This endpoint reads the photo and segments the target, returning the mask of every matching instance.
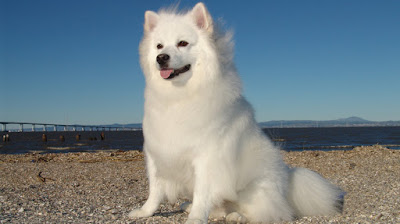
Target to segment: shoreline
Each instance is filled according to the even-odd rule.
[[[183,223],[188,215],[178,209],[182,199],[173,204],[163,204],[154,216],[148,218],[130,219],[126,216],[131,209],[141,206],[147,200],[148,188],[143,152],[137,151],[126,151],[111,150],[100,152],[56,153],[40,154],[36,153],[20,154],[0,154],[0,223],[63,223],[67,222],[80,223]],[[343,213],[333,216],[304,217],[288,223],[400,223],[400,150],[387,149],[380,145],[357,147],[351,150],[319,151],[282,151],[285,162],[291,166],[297,166],[311,169],[319,173],[341,187],[346,193]],[[222,220],[209,220],[210,223],[226,223]]]

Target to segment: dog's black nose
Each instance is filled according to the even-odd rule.
[[[156,59],[159,65],[162,66],[166,66],[166,65],[168,62],[170,58],[171,57],[167,54],[160,54],[156,57],[158,58]]]

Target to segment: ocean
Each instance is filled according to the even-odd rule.
[[[45,153],[89,152],[101,150],[142,150],[144,140],[141,129],[134,131],[104,131],[104,140],[101,140],[101,131],[71,131],[65,132],[59,131],[37,132],[1,132],[0,147],[0,154]],[[380,144],[392,149],[400,149],[400,126],[395,127],[341,127],[319,128],[266,128],[262,130],[282,149],[288,151],[315,150],[349,150],[356,146]],[[9,141],[3,142],[3,136],[9,134]],[[47,141],[43,141],[43,135],[46,135]]]

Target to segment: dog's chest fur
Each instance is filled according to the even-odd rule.
[[[179,102],[172,102],[170,103],[160,102],[154,99],[147,99],[145,105],[145,114],[143,123],[143,127],[145,140],[145,150],[152,155],[155,161],[156,165],[165,170],[169,169],[178,170],[186,169],[191,166],[194,160],[208,147],[218,147],[219,141],[216,135],[221,128],[227,128],[230,111],[233,109],[226,105],[222,108],[223,103],[215,104],[216,99],[205,99],[204,97],[200,99],[194,98],[190,100]],[[222,109],[225,113],[220,113]]]

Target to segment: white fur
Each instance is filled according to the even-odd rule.
[[[220,216],[227,216],[227,220],[241,222],[245,220],[259,222],[290,220],[296,217],[307,215],[332,214],[336,212],[340,190],[317,174],[305,169],[288,168],[281,158],[280,152],[264,134],[255,121],[252,107],[241,94],[241,84],[233,63],[233,46],[230,32],[221,32],[215,25],[204,4],[198,3],[192,10],[185,13],[162,11],[158,13],[146,11],[145,15],[144,36],[140,46],[141,65],[146,78],[145,101],[145,113],[143,123],[144,143],[150,188],[149,198],[142,208],[133,210],[128,216],[133,217],[145,217],[153,215],[164,198],[173,203],[178,197],[188,198],[192,203],[187,223],[206,223],[211,211]],[[160,69],[155,58],[160,54],[169,54],[171,68],[178,68],[191,63],[191,69],[170,80],[164,80],[160,75]],[[188,46],[178,48],[177,43],[182,40],[188,41]],[[157,48],[157,44],[163,44],[162,50]]]

